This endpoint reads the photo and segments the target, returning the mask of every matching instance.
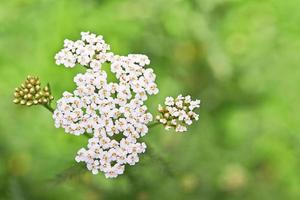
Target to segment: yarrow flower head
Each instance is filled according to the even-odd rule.
[[[170,130],[170,129],[174,128],[176,132],[183,132],[187,131],[187,126],[192,125],[193,121],[197,121],[199,119],[199,115],[194,112],[194,108],[195,109],[200,107],[200,100],[197,100],[193,101],[190,96],[185,96],[179,95],[179,96],[175,98],[171,97],[167,97],[165,100],[165,104],[164,106],[160,105],[158,106],[158,110],[160,114],[156,116],[156,120],[160,123],[164,125],[166,130]]]
[[[127,56],[123,56],[115,55],[111,52],[107,52],[110,48],[104,41],[102,36],[98,36],[90,33],[81,33],[82,39],[74,42],[70,40],[65,40],[64,47],[55,57],[57,64],[61,64],[67,67],[74,67],[77,63],[88,68],[84,74],[79,74],[74,77],[74,81],[77,87],[73,92],[64,92],[62,98],[58,100],[56,109],[53,115],[55,126],[64,128],[67,133],[78,135],[86,133],[92,134],[92,138],[89,140],[87,148],[83,148],[79,150],[75,159],[78,162],[85,162],[88,169],[95,175],[101,170],[107,178],[116,177],[124,172],[125,164],[133,165],[139,161],[138,154],[145,152],[146,144],[137,142],[139,138],[144,136],[148,131],[147,124],[152,120],[152,116],[147,110],[145,103],[149,95],[155,95],[159,91],[155,82],[156,76],[151,68],[145,68],[151,63],[147,56],[138,54],[131,54]],[[111,72],[115,74],[119,82],[107,82],[107,73],[102,68],[103,63],[109,63]]]
[[[38,104],[43,105],[50,104],[50,102],[54,99],[51,93],[49,85],[46,86],[42,88],[41,85],[39,78],[34,76],[28,76],[24,83],[21,84],[21,86],[15,89],[14,98],[16,98],[12,101],[16,104],[27,105],[27,106],[38,105]]]
[[[140,154],[145,153],[147,146],[140,138],[146,135],[151,127],[161,124],[168,130],[174,128],[177,133],[187,131],[187,126],[198,120],[199,116],[194,110],[200,107],[200,100],[191,100],[190,96],[167,97],[163,105],[158,106],[159,115],[155,116],[157,121],[148,125],[153,119],[144,102],[148,99],[148,96],[157,94],[159,91],[155,82],[156,76],[153,69],[149,68],[150,61],[146,55],[136,54],[130,54],[126,56],[117,55],[110,51],[110,47],[104,40],[102,36],[87,32],[81,32],[81,40],[73,41],[66,39],[63,48],[55,56],[56,64],[71,68],[80,65],[86,68],[85,73],[78,73],[74,78],[75,88],[72,92],[65,91],[57,102],[56,110],[51,107],[52,96],[49,84],[42,88],[38,77],[28,76],[25,82],[15,90],[13,103],[30,106],[35,105],[41,105],[51,112],[56,128],[63,128],[66,133],[78,136],[84,134],[89,137],[87,146],[79,149],[74,159],[78,162],[84,162],[88,170],[95,174],[103,172],[106,178],[114,178],[124,173],[126,166],[138,164]],[[116,78],[115,82],[108,82],[107,67],[103,65],[109,65],[109,69]],[[156,154],[153,160],[163,160]],[[171,170],[167,168],[168,174],[173,174]]]

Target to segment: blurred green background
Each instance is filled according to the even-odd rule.
[[[0,0],[0,199],[22,200],[27,199],[49,200],[62,199],[136,199],[140,200],[163,199],[227,199],[260,200],[277,199],[300,200],[300,106],[299,102],[300,66],[300,0],[134,0]],[[27,74],[38,75],[44,84],[50,82],[57,100],[64,90],[72,91],[74,87],[72,80],[75,74],[84,70],[79,68],[67,70],[54,64],[54,55],[62,47],[64,38],[78,39],[81,31],[90,31],[102,35],[116,53],[125,55],[129,53],[144,53],[150,57],[152,66],[157,74],[157,80],[161,92],[148,100],[149,109],[155,113],[155,108],[167,95],[188,94],[202,100],[199,122],[191,126],[189,132],[185,134],[164,131],[162,127],[155,127],[144,139],[164,161],[154,159],[147,154],[141,155],[141,161],[135,166],[126,168],[125,174],[116,179],[108,180],[101,174],[94,176],[85,170],[67,169],[75,165],[74,157],[78,149],[87,144],[86,138],[65,134],[62,129],[55,129],[50,113],[42,107],[23,108],[12,103],[13,89],[23,82]],[[164,169],[166,164],[175,172],[171,177]]]

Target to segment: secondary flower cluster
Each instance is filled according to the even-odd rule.
[[[39,78],[37,77],[32,76],[28,76],[24,83],[19,87],[15,89],[15,91],[14,95],[15,99],[12,101],[16,104],[26,105],[28,106],[42,104],[42,105],[47,104],[49,104],[53,98],[53,97],[50,90],[48,85],[43,88],[41,88],[41,84]]]
[[[194,120],[198,121],[199,115],[194,112],[194,108],[195,109],[200,107],[200,100],[198,100],[192,101],[190,96],[185,96],[179,95],[178,97],[174,99],[173,97],[167,97],[165,100],[165,105],[164,107],[160,105],[158,106],[158,110],[160,113],[160,115],[157,115],[156,118],[160,123],[164,125],[166,130],[168,130],[174,127],[176,132],[183,132],[187,131],[187,126],[192,124]]]
[[[133,54],[126,56],[119,56],[107,51],[110,47],[103,41],[102,36],[86,33],[82,33],[82,37],[80,41],[73,42],[69,40],[65,40],[64,49],[55,56],[57,64],[62,64],[68,67],[74,67],[77,63],[86,66],[88,68],[85,74],[79,74],[74,77],[74,81],[78,87],[71,93],[65,92],[62,97],[57,103],[57,108],[54,112],[53,116],[56,127],[63,127],[67,133],[78,135],[91,132],[93,136],[89,141],[87,149],[83,148],[79,150],[76,159],[77,162],[85,162],[88,169],[95,174],[101,171],[109,178],[118,176],[124,172],[125,164],[133,165],[139,160],[138,154],[145,152],[146,146],[144,143],[140,143],[136,140],[145,135],[148,131],[147,125],[152,119],[152,115],[147,112],[147,107],[143,104],[149,95],[153,95],[158,93],[157,85],[155,83],[156,76],[151,68],[146,69],[145,66],[151,63],[146,55]],[[107,83],[107,74],[101,67],[104,62],[109,63],[111,67],[111,71],[116,75],[119,83]]]

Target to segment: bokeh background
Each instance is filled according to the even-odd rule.
[[[89,199],[136,199],[140,200],[163,199],[226,199],[230,200],[279,199],[300,200],[300,114],[299,94],[300,76],[300,21],[300,0],[135,0],[0,0],[0,200],[22,200]],[[78,149],[87,144],[86,138],[65,134],[62,129],[55,129],[51,115],[46,109],[39,107],[26,108],[12,104],[12,91],[30,74],[39,76],[44,84],[50,83],[57,100],[64,90],[72,91],[74,87],[72,80],[75,74],[84,70],[80,68],[68,69],[54,65],[54,55],[61,47],[65,38],[76,40],[82,31],[89,31],[102,34],[114,52],[125,55],[129,53],[144,53],[150,57],[161,92],[148,100],[149,109],[155,114],[156,105],[169,95],[190,94],[195,98],[201,99],[200,121],[192,125],[188,133],[165,132],[162,127],[155,127],[144,139],[159,158],[154,158],[147,153],[141,156],[141,161],[135,167],[127,167],[125,174],[116,179],[108,180],[101,174],[95,176],[75,165],[74,157]],[[167,173],[170,167],[173,173]]]

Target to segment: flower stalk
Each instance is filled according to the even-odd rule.
[[[44,107],[53,114],[54,112],[54,108],[52,108],[50,104],[43,104],[42,106]]]

